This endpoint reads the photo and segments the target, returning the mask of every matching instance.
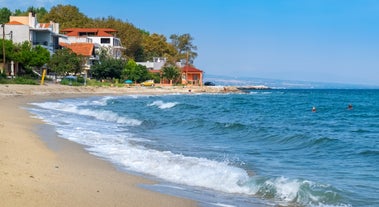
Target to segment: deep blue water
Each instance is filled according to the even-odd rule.
[[[187,196],[197,200],[204,206],[270,206],[274,205],[295,206],[379,206],[379,90],[268,90],[266,91],[255,91],[245,94],[194,94],[182,95],[95,97],[70,99],[41,103],[34,103],[30,110],[35,115],[56,127],[57,131],[62,137],[84,145],[89,152],[106,159],[123,169],[150,177],[161,183],[151,187],[159,191]],[[348,110],[347,105],[352,103],[353,109]],[[314,105],[316,112],[311,112]]]

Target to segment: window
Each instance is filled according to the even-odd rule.
[[[110,38],[101,38],[101,44],[110,44]]]
[[[79,32],[79,36],[95,36],[97,35],[93,32]]]

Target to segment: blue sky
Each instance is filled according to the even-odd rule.
[[[7,7],[13,10],[17,8],[25,9],[29,6],[39,7],[43,6],[48,9],[57,4],[70,4],[78,7],[81,12],[90,17],[105,17],[112,16],[129,22],[140,28],[150,32],[166,35],[190,33],[194,39],[193,43],[198,47],[198,56],[195,60],[195,66],[205,71],[205,74],[222,75],[237,77],[249,77],[328,82],[369,84],[374,85],[379,85],[379,0],[186,0],[110,0],[106,1],[94,0],[89,1],[79,0],[43,0],[35,1],[13,0],[0,0],[0,7]]]

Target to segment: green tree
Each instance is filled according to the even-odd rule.
[[[0,9],[0,24],[3,24],[9,22],[9,18],[12,14],[12,12],[7,8],[4,7]]]
[[[180,76],[180,72],[178,68],[174,66],[167,66],[162,69],[162,77],[168,79],[170,81],[170,85],[172,85],[174,80],[177,80]]]
[[[48,50],[40,46],[32,47],[30,43],[26,41],[25,42],[17,44],[14,45],[14,49],[12,54],[11,55],[11,59],[20,64],[25,70],[26,68],[26,72],[30,73],[33,68],[37,67],[37,68],[42,66],[48,62],[50,58],[50,54]]]
[[[61,29],[69,28],[82,27],[89,24],[90,20],[88,17],[81,13],[77,7],[69,5],[58,5],[56,6],[51,8],[50,12],[42,17],[40,20],[41,22],[46,21],[53,21],[59,23]]]
[[[123,60],[106,57],[102,59],[98,62],[97,62],[92,66],[91,70],[91,74],[94,78],[99,79],[120,79],[124,66],[124,62]]]
[[[40,67],[49,62],[50,58],[50,52],[46,49],[39,45],[35,46],[37,47],[32,48],[32,58],[29,64],[30,64],[30,66]]]
[[[155,34],[148,35],[144,35],[143,38],[141,45],[142,46],[145,58],[145,61],[154,59],[152,58],[154,57],[164,57],[168,58],[176,55],[176,51],[172,49],[171,45],[167,42],[167,40],[165,36],[154,33]]]
[[[193,37],[189,34],[187,34],[179,35],[174,34],[170,36],[171,42],[171,43],[174,47],[176,49],[177,53],[176,61],[185,60],[186,60],[187,64],[193,64],[194,59],[197,57],[197,53],[195,52],[197,49],[197,47],[192,43],[193,39]]]
[[[31,12],[35,14],[40,22],[48,22],[51,20],[45,19],[45,17],[48,13],[48,11],[43,7],[38,8],[30,7],[26,10],[29,12]]]
[[[3,59],[3,46],[4,44],[5,54],[5,63],[8,60],[12,59],[13,54],[14,46],[10,40],[6,40],[0,39],[0,54],[1,62],[2,64],[4,60]],[[4,73],[4,68],[1,67],[0,70],[0,75]]]
[[[146,67],[141,65],[138,65],[134,60],[130,59],[125,66],[125,67],[122,73],[124,79],[128,79],[133,81],[136,82],[141,82],[147,80],[151,78],[151,76]]]
[[[14,13],[15,16],[28,16],[29,12],[31,12],[37,16],[39,22],[44,22],[45,19],[44,18],[48,13],[48,11],[43,7],[39,8],[33,7],[28,7],[26,11],[23,11],[19,9],[16,9]],[[49,22],[49,20],[45,21],[48,22]]]
[[[5,51],[5,56],[6,60],[7,60],[11,59],[13,54],[14,48],[14,46],[11,40],[6,40],[0,39],[0,57],[2,60],[3,56],[3,52],[2,47],[3,49],[3,45],[4,43]]]
[[[77,55],[69,49],[65,48],[62,49],[53,54],[48,64],[49,68],[58,75],[67,75],[68,73],[72,73],[76,74],[80,72],[81,72],[81,57]]]

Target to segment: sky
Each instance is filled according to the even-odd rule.
[[[167,38],[172,34],[183,34],[188,33],[194,38],[193,44],[197,46],[198,57],[194,60],[194,65],[205,72],[205,76],[210,75],[223,75],[233,77],[248,77],[304,81],[329,82],[355,84],[379,85],[379,0],[186,0],[92,0],[88,1],[80,0],[39,0],[35,1],[15,0],[0,0],[0,7],[6,7],[11,10],[18,9],[24,10],[29,6],[50,8],[58,4],[77,6],[81,12],[91,18],[112,16],[132,24],[151,33],[164,34]]]

